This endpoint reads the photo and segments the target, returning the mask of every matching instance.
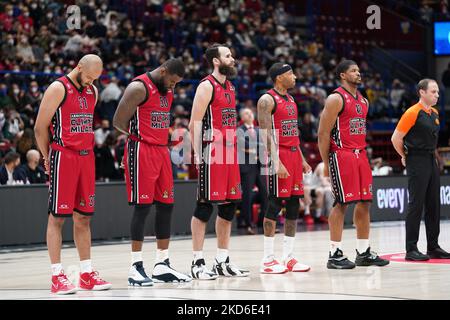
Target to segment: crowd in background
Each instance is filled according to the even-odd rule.
[[[271,84],[267,74],[268,66],[277,61],[283,61],[292,65],[298,80],[298,86],[290,92],[298,102],[301,134],[304,141],[316,141],[318,118],[326,97],[338,84],[333,69],[342,58],[327,50],[319,40],[312,37],[299,37],[292,13],[296,13],[288,2],[248,0],[214,1],[198,0],[176,1],[140,0],[78,1],[81,11],[81,29],[67,30],[66,4],[44,0],[13,0],[0,5],[0,156],[1,160],[9,151],[18,152],[24,165],[29,150],[37,148],[32,129],[42,96],[47,86],[60,75],[68,73],[76,64],[79,58],[86,53],[98,53],[104,61],[104,74],[98,83],[100,98],[94,120],[98,180],[108,181],[124,178],[120,166],[125,139],[111,127],[112,118],[124,89],[134,76],[155,68],[168,58],[181,57],[185,63],[187,72],[184,81],[177,87],[172,114],[172,129],[179,128],[187,129],[193,97],[198,81],[209,72],[202,55],[206,47],[215,42],[225,43],[231,46],[238,61],[238,74],[234,81],[237,88],[238,109],[248,107],[256,112],[255,104],[259,97]],[[398,115],[411,103],[411,93],[398,79],[387,85],[376,71],[370,69],[366,61],[360,59],[359,64],[363,79],[362,91],[371,103],[370,119],[381,119]],[[176,168],[175,177],[187,177],[188,167],[180,165]]]

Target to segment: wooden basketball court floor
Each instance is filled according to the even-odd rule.
[[[84,299],[95,300],[162,299],[169,300],[173,299],[240,300],[277,300],[294,299],[298,300],[321,299],[345,300],[400,299],[450,299],[450,260],[437,264],[423,263],[392,262],[386,267],[357,267],[352,270],[327,270],[326,265],[329,246],[329,234],[327,230],[297,233],[295,252],[302,262],[311,265],[311,271],[306,273],[290,273],[282,275],[261,275],[258,271],[262,255],[263,235],[232,236],[230,259],[240,266],[248,268],[252,274],[247,278],[220,278],[214,281],[195,281],[183,284],[156,284],[152,287],[142,288],[127,287],[127,277],[130,261],[130,245],[128,241],[105,244],[97,244],[93,246],[92,255],[94,266],[103,278],[113,283],[113,290],[99,292],[85,292],[81,291],[74,295],[56,296],[50,293],[49,259],[44,246],[41,250],[2,250],[0,254],[0,299],[17,300],[47,300]],[[372,224],[371,241],[373,249],[381,255],[395,253],[404,253],[404,222],[383,222]],[[188,273],[192,257],[190,237],[172,241],[170,252],[172,266],[181,271]],[[75,247],[63,248],[63,265],[70,279],[75,279],[78,271],[78,259]],[[343,247],[345,253],[352,261],[355,256],[355,228],[344,229]],[[151,239],[144,244],[144,258],[147,271],[150,275],[153,266],[156,244]],[[212,266],[216,248],[216,237],[208,237],[205,242],[204,254],[208,267]],[[441,225],[440,245],[446,250],[450,250],[450,221],[443,221]],[[426,252],[426,241],[424,225],[422,225],[419,249]],[[282,243],[282,234],[277,234],[275,249],[278,257],[281,253]]]

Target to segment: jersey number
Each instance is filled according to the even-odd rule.
[[[81,110],[86,109],[87,111],[88,107],[87,101],[85,97],[78,97],[79,102],[80,106],[80,107]]]

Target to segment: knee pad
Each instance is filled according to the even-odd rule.
[[[131,240],[136,241],[143,241],[144,239],[144,230],[146,218],[148,215],[150,211],[151,207],[151,205],[136,205],[134,209],[133,215],[131,223]]]
[[[155,231],[156,239],[169,239],[171,232],[171,217],[173,209],[173,204],[156,203],[155,208],[156,206],[155,225]]]
[[[276,221],[279,213],[281,210],[282,209],[281,200],[276,198],[277,197],[269,197],[268,204],[268,206],[265,214],[265,218]]]
[[[218,216],[228,221],[232,221],[235,215],[236,208],[236,204],[234,203],[225,203],[227,204],[222,204],[218,205]]]
[[[295,197],[291,197],[290,199],[286,201],[286,213],[285,217],[286,219],[295,220],[298,218],[299,212],[300,203],[299,202],[299,198]]]
[[[195,217],[204,222],[208,222],[213,212],[213,207],[211,203],[199,202],[198,201],[194,212],[194,217]]]

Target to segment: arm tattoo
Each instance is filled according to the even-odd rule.
[[[297,225],[297,220],[295,219],[285,219],[285,235],[290,237],[294,237],[296,233]]]
[[[272,125],[272,117],[271,110],[272,112],[272,107],[267,98],[268,97],[261,97],[259,101],[257,106],[258,112],[258,120],[260,128],[261,136],[264,145],[269,155],[273,157],[275,156],[275,148],[271,147],[275,145],[273,140]]]

